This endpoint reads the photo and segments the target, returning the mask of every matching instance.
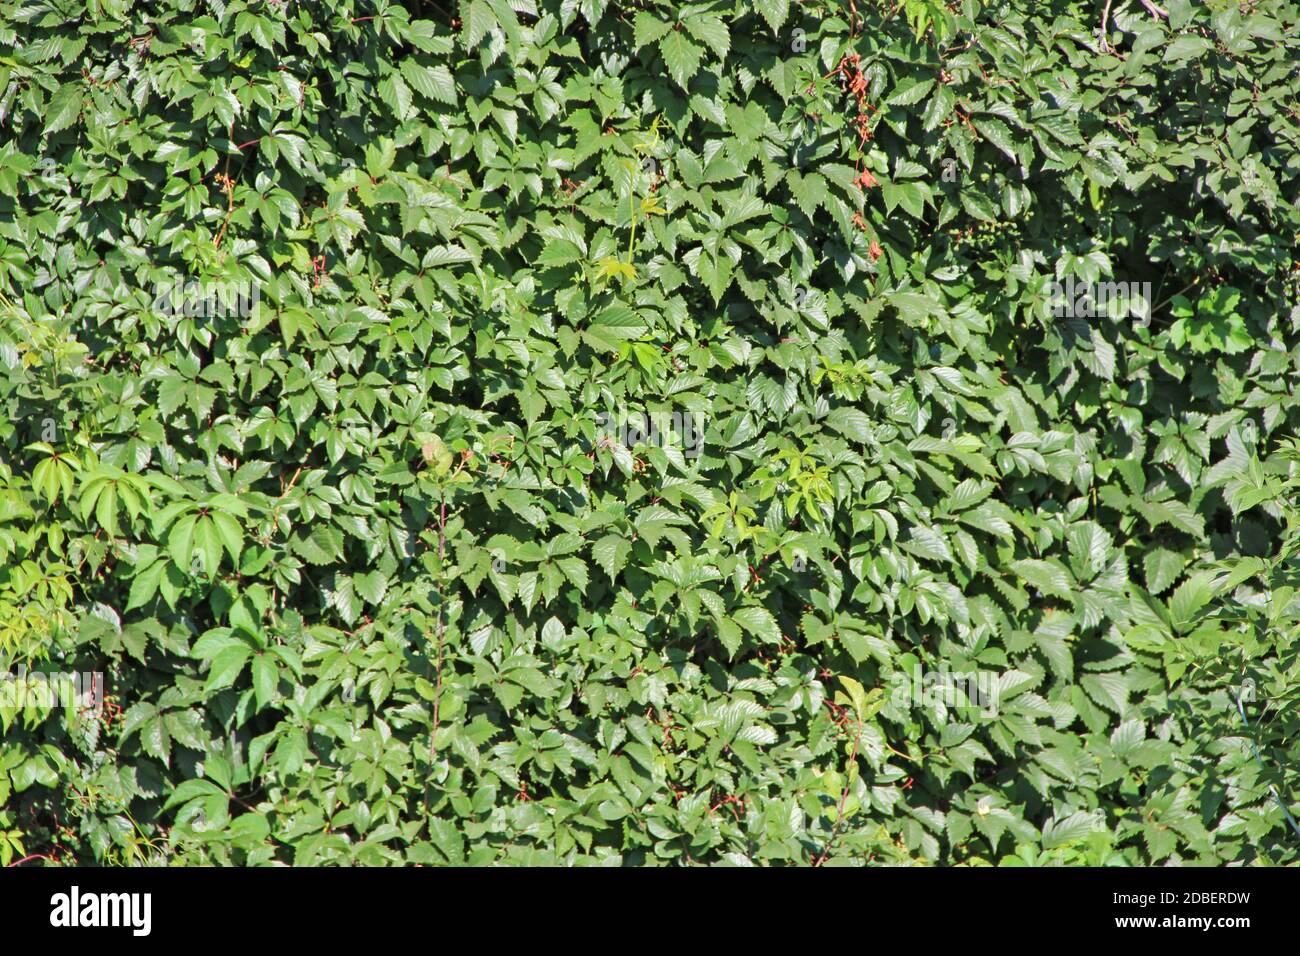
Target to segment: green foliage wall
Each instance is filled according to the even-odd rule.
[[[1296,584],[1300,323],[1300,10],[1294,2],[1024,3],[521,0],[411,3],[4,0],[0,4],[0,658],[11,693],[32,669],[104,673],[103,710],[0,706],[0,862],[435,863],[1295,863],[1300,792]],[[977,694],[953,698],[934,675],[987,675]],[[1146,283],[1152,310],[1128,307]]]

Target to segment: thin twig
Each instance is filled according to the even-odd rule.
[[[438,627],[435,672],[435,683],[429,746],[430,775],[432,775],[437,743],[436,737],[440,724],[440,700],[441,696],[445,629],[444,566],[446,509],[444,496],[440,493],[438,550],[439,562],[439,572],[437,588],[439,601],[438,612]],[[424,799],[425,812],[427,817],[429,802],[429,788],[426,780]]]
[[[1100,43],[1103,52],[1112,52],[1112,48],[1108,42],[1110,14],[1112,5],[1112,0],[1106,0],[1102,14],[1099,33]]]
[[[290,493],[303,470],[304,466],[300,464],[289,482],[288,486],[283,488],[281,494],[277,500],[271,515],[271,520],[272,526],[270,534],[274,534],[278,526],[278,522],[284,498]]]
[[[228,200],[228,208],[214,243],[214,248],[219,248],[234,212],[233,189],[233,184],[229,176],[230,155],[228,153],[225,158],[224,172],[218,178],[218,182],[226,193]],[[228,138],[233,138],[233,122],[228,128]]]
[[[856,764],[856,754],[862,731],[862,721],[859,715],[849,761],[846,780],[837,809],[837,817],[831,833],[822,852],[812,866],[820,867],[828,856],[837,837],[844,818],[844,809],[852,780],[852,771]]]
[[[1249,721],[1245,714],[1243,702],[1239,694],[1237,701],[1237,706],[1241,719],[1249,734],[1248,739],[1251,745],[1253,756],[1261,771],[1267,779],[1268,770],[1262,760],[1254,734]],[[1300,837],[1300,826],[1290,812],[1275,786],[1269,783],[1269,789],[1277,805],[1294,832]]]

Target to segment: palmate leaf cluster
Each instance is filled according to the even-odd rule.
[[[319,2],[3,0],[0,13],[0,654],[11,690],[32,670],[103,672],[108,696],[101,712],[29,704],[0,714],[0,861],[350,864],[1046,864],[1295,863],[1300,809],[1297,376],[1300,372],[1300,6],[1288,2],[1103,3],[879,2],[515,0]],[[1149,282],[1152,310],[1053,308],[1054,287]],[[897,694],[901,683],[943,673],[992,675],[995,707]],[[159,288],[218,291],[161,309]]]

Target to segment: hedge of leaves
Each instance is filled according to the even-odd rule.
[[[1293,863],[1300,859],[1300,601],[1300,402],[1300,9],[1294,1],[1018,2],[469,0],[465,2],[2,0],[0,10],[0,658],[10,692],[40,671],[104,673],[104,708],[55,707],[35,693],[0,711],[0,861],[363,864]],[[934,674],[994,674],[995,707],[894,693]],[[1061,316],[1054,289],[1150,282],[1150,314],[1075,300]]]

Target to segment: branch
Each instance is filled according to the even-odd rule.
[[[856,764],[856,755],[862,732],[862,720],[860,714],[856,726],[856,731],[846,772],[846,782],[839,801],[836,820],[823,851],[813,864],[815,868],[823,864],[831,851],[844,819],[844,809],[847,797],[853,781],[852,772]]]
[[[1110,14],[1112,4],[1112,0],[1106,0],[1102,14],[1099,32],[1100,45],[1103,52],[1113,52],[1113,49],[1109,43],[1108,39]]]
[[[430,763],[429,778],[426,778],[424,790],[424,811],[427,818],[429,810],[429,786],[434,770],[437,746],[436,736],[440,725],[440,703],[443,678],[443,660],[445,629],[445,604],[444,587],[445,569],[444,565],[446,512],[445,498],[440,491],[438,542],[439,572],[437,587],[439,602],[434,697],[432,707],[429,743],[429,757]]]

